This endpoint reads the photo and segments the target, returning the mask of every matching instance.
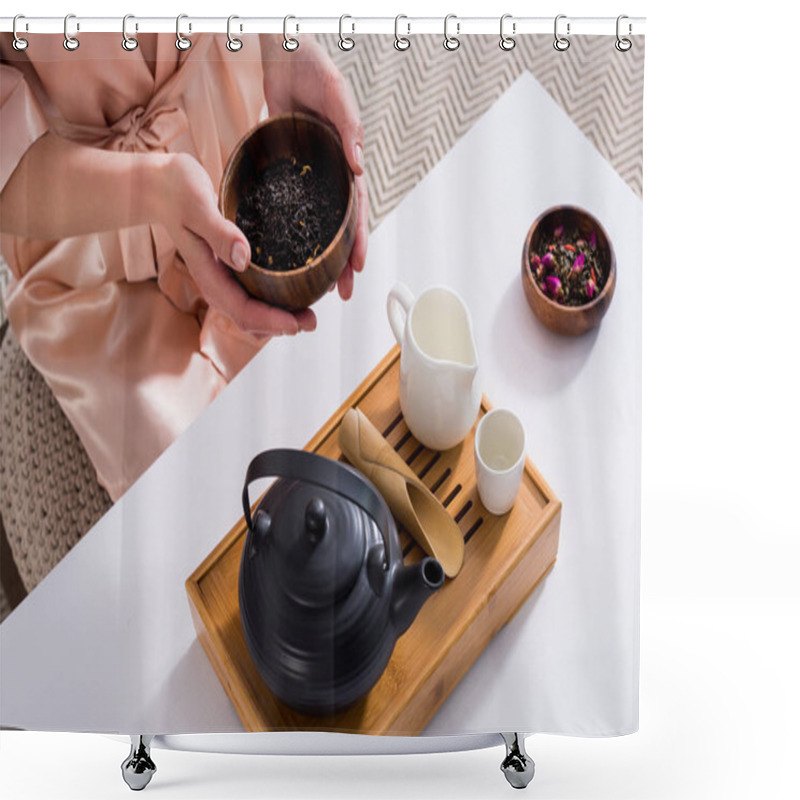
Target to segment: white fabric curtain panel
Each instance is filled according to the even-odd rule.
[[[597,737],[629,734],[638,728],[642,270],[642,105],[645,43],[643,18],[461,18],[79,18],[0,18],[0,251],[2,255],[0,574],[0,725],[16,728],[133,735],[123,774],[136,789],[154,774],[152,747],[188,747],[184,734],[206,734],[192,746],[239,752],[404,752],[479,747],[504,739],[509,753],[503,768],[513,785],[525,785],[534,773],[523,736],[538,732]]]

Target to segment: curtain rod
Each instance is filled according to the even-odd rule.
[[[342,21],[337,17],[317,17],[291,16],[286,23],[290,34],[315,33],[338,34],[341,30],[348,35],[362,33],[395,34],[395,24],[402,35],[427,34],[444,34],[445,17],[402,17],[396,22],[395,17],[361,17],[346,15]],[[559,15],[559,34],[564,35],[617,35],[617,17],[574,17]],[[69,35],[122,32],[122,17],[88,17],[69,15]],[[504,30],[507,35],[554,34],[555,17],[517,17],[505,15]],[[455,15],[449,19],[448,31],[453,35],[500,33],[500,17],[459,17]],[[243,17],[233,20],[231,30],[235,35],[265,33],[284,33],[284,17]],[[228,17],[199,17],[186,14],[181,16],[180,29],[182,34],[205,33],[227,34]],[[64,33],[65,17],[21,16],[17,22],[17,34]],[[131,16],[126,23],[127,34],[176,32],[176,17],[139,17]],[[622,19],[620,33],[626,37],[645,34],[645,17],[630,17]],[[0,31],[10,33],[13,29],[14,17],[0,17]]]

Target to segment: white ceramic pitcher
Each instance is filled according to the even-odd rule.
[[[397,283],[387,297],[387,313],[392,330],[402,350],[400,369],[400,402],[402,411],[409,428],[418,441],[431,449],[446,450],[463,441],[476,421],[482,395],[478,379],[478,360],[469,311],[459,295],[446,287],[431,287],[416,298],[405,284]]]

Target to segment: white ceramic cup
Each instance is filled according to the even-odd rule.
[[[477,427],[474,442],[475,461],[479,496],[486,509],[492,514],[501,515],[509,511],[515,502],[521,483],[525,460],[526,440],[524,427],[518,417],[512,411],[497,408],[482,417]]]

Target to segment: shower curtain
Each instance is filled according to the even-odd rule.
[[[638,727],[643,37],[626,52],[607,36],[573,36],[563,51],[546,35],[521,36],[499,48],[497,36],[413,36],[410,45],[383,35],[295,37],[194,34],[140,34],[137,46],[121,47],[119,34],[86,34],[70,49],[60,35],[30,33],[25,50],[0,37],[0,224],[4,280],[0,454],[3,580],[0,608],[0,725],[37,730],[172,733],[305,730],[427,736],[512,730],[602,737],[630,733]],[[241,503],[248,467],[259,453],[311,451],[335,464],[322,526],[324,548],[300,553],[297,536],[315,530],[315,513],[288,500],[262,506],[274,543],[262,547]],[[341,522],[334,507],[351,505],[340,470],[358,465],[340,438],[349,410],[359,409],[384,451],[403,464],[449,521],[411,525],[378,474],[363,465],[355,472],[373,503],[359,523]],[[401,627],[398,608],[416,593],[384,578],[412,565],[442,563]],[[520,466],[510,509],[488,510],[509,463],[489,464],[494,445]],[[491,433],[491,409],[504,409],[522,433]],[[312,473],[278,479],[305,501]],[[393,514],[378,536],[375,510],[386,501]],[[332,703],[303,700],[315,680]],[[352,697],[342,688],[348,668],[362,682]],[[343,645],[343,608],[356,618]],[[314,630],[314,603],[325,605],[323,622]],[[261,482],[249,494],[254,506],[269,484]],[[454,525],[459,545],[442,545]]]

